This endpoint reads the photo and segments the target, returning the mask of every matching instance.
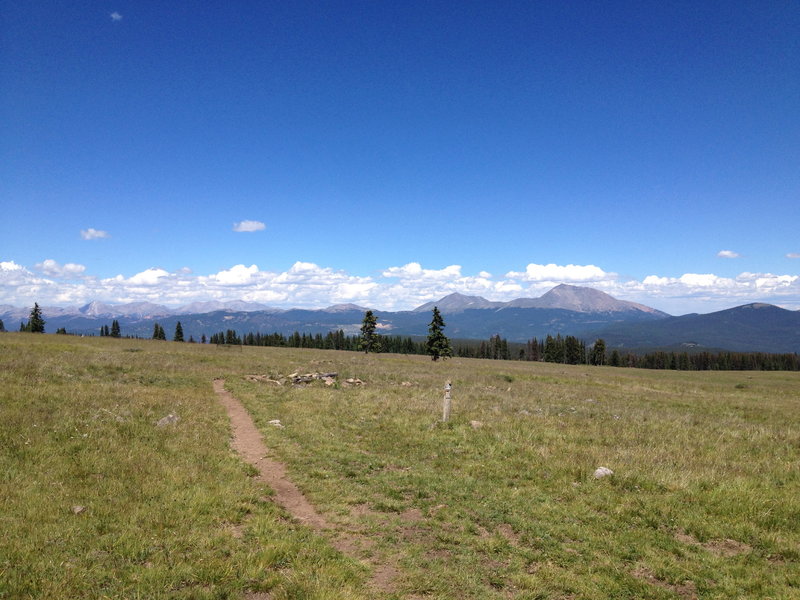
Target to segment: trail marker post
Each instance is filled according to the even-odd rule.
[[[442,421],[446,423],[449,419],[451,410],[451,390],[452,388],[451,381],[447,380],[444,386],[443,413]]]

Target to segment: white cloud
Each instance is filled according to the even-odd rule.
[[[589,282],[615,279],[616,274],[607,272],[594,265],[577,265],[569,264],[564,266],[553,264],[545,265],[530,263],[524,272],[511,271],[506,274],[508,278],[534,282]]]
[[[259,271],[258,267],[254,264],[249,267],[239,264],[227,270],[222,271],[210,277],[214,277],[218,283],[225,285],[245,285],[251,282],[253,278]]]
[[[412,262],[400,267],[391,267],[382,272],[382,276],[388,278],[398,278],[402,280],[430,280],[441,281],[460,277],[461,273],[461,265],[451,265],[439,270],[431,269],[423,269],[419,263]]]
[[[142,272],[136,274],[125,281],[136,286],[155,286],[160,284],[162,279],[170,276],[169,272],[163,269],[157,268],[150,268]]]
[[[46,259],[41,263],[37,263],[35,267],[47,276],[61,278],[75,278],[80,276],[85,272],[86,268],[84,265],[73,263],[60,264],[56,261],[51,259]]]
[[[110,18],[115,22],[121,21],[124,17],[119,13],[115,11],[116,12],[114,12],[110,14]]]
[[[238,222],[234,223],[233,227],[233,231],[238,232],[254,232],[263,230],[267,227],[263,222],[252,220],[245,220]]]
[[[786,256],[786,258],[795,259],[800,259],[800,253],[787,253]]]
[[[35,272],[13,261],[0,261],[0,302],[24,307],[37,300],[40,304],[79,304],[94,300],[109,302],[147,301],[175,305],[202,300],[243,300],[283,307],[318,308],[339,303],[352,303],[384,310],[406,310],[454,292],[482,296],[490,300],[505,301],[520,297],[537,297],[559,283],[586,285],[606,292],[618,298],[638,302],[676,314],[711,311],[757,301],[771,302],[782,306],[800,308],[800,275],[744,272],[735,277],[723,277],[710,273],[688,273],[678,276],[649,275],[641,280],[621,277],[593,265],[529,265],[522,271],[510,271],[504,276],[494,277],[486,271],[466,275],[458,264],[437,269],[425,268],[417,262],[385,268],[378,277],[360,276],[310,262],[298,261],[283,271],[262,270],[255,264],[238,264],[208,275],[195,274],[185,267],[171,272],[157,266],[128,276],[123,274],[103,279],[88,274],[86,266],[47,259],[35,265]]]
[[[107,231],[101,230],[97,230],[93,228],[88,228],[80,232],[82,239],[87,240],[109,238],[110,236]]]
[[[741,255],[736,252],[729,250],[722,250],[717,253],[717,256],[721,258],[732,259],[740,258]]]

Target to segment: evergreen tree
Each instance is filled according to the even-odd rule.
[[[610,366],[618,367],[622,367],[622,359],[618,350],[615,348],[612,352],[609,362]]]
[[[567,364],[574,364],[572,365],[583,364],[585,361],[585,349],[583,343],[574,336],[567,336],[564,340],[564,362]]]
[[[183,330],[180,322],[179,320],[176,324],[175,332],[174,334],[173,341],[178,342],[184,342]]]
[[[371,351],[381,351],[376,347],[378,344],[378,335],[376,334],[377,322],[377,318],[371,310],[367,310],[363,319],[361,330],[361,336],[359,342],[359,349],[363,349],[365,353],[369,353]]]
[[[429,333],[426,346],[427,352],[431,357],[434,362],[441,358],[445,359],[452,356],[452,351],[449,339],[444,335],[443,331],[445,323],[437,307],[434,306],[432,320],[428,328]]]
[[[160,324],[156,323],[154,325],[154,330],[153,334],[152,339],[159,340],[166,340],[166,336],[163,328]]]
[[[204,332],[201,336],[201,342],[202,344],[206,344],[207,340],[205,333]]]
[[[118,321],[117,320],[113,320],[110,332],[110,336],[116,338],[120,338],[121,336],[120,326]]]
[[[0,332],[6,332],[6,330],[3,322],[1,318],[0,320]]]
[[[67,333],[66,329],[62,327],[63,328],[59,328],[56,330],[56,334],[62,335],[66,335]]]
[[[594,344],[592,348],[589,360],[590,364],[598,366],[600,365],[604,365],[606,361],[606,348],[605,343],[603,339],[597,339]]]
[[[31,311],[30,316],[26,330],[35,333],[44,333],[44,328],[45,322],[42,317],[42,312],[37,303],[36,302]]]

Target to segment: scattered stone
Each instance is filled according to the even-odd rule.
[[[585,400],[585,402],[590,403],[596,402],[595,401],[595,400],[591,398],[589,398]]]
[[[85,506],[78,505],[74,505],[71,510],[73,514],[78,515],[83,513],[87,510]]]
[[[284,426],[279,419],[274,419],[269,421],[268,420],[268,424],[279,428],[284,428]]]
[[[411,387],[413,384],[411,382],[407,381],[403,381],[401,384],[401,386],[406,387]]]
[[[320,373],[316,372],[314,373],[310,373],[302,374],[294,373],[288,376],[294,385],[304,385],[312,382],[316,380],[334,380],[338,377],[338,373],[333,372],[331,373]]]
[[[157,424],[158,427],[164,427],[170,425],[176,424],[181,418],[173,413],[172,412],[158,421]]]
[[[599,479],[615,474],[612,470],[606,467],[601,466],[595,470],[594,475],[594,479]]]
[[[531,414],[527,409],[523,409],[519,411],[518,414],[524,416],[530,416]]]
[[[266,383],[280,386],[284,383],[278,380],[272,379],[265,375],[245,375],[245,380],[252,382]]]
[[[335,378],[331,377],[327,377],[323,379],[323,381],[326,386],[330,386],[335,384],[336,381]]]
[[[360,386],[364,384],[364,381],[361,380],[357,378],[348,378],[343,382],[347,385],[356,386]]]
[[[478,429],[483,427],[483,423],[481,421],[475,420],[471,420],[470,422],[470,426],[474,429]]]

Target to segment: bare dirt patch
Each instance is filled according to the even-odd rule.
[[[752,551],[752,547],[748,544],[731,539],[716,539],[710,540],[704,543],[699,541],[691,535],[685,532],[680,531],[675,534],[675,538],[681,542],[690,545],[698,546],[717,556],[730,557],[748,553]]]
[[[719,556],[731,557],[752,551],[752,547],[745,543],[730,539],[724,539],[720,540],[711,540],[703,545],[708,551]]]
[[[687,600],[698,600],[698,594],[695,584],[691,581],[685,581],[680,584],[672,584],[656,577],[654,573],[647,567],[643,565],[639,565],[632,573],[634,577],[646,581],[652,585],[671,591],[681,598]]]

